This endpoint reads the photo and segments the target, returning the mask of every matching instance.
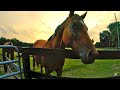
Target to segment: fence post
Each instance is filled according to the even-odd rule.
[[[25,79],[32,79],[30,72],[30,60],[29,53],[23,51],[22,53],[23,65],[23,70]]]
[[[5,54],[5,48],[3,48],[2,51],[2,55],[3,61],[6,61]],[[4,71],[7,72],[7,66],[8,65],[4,64]]]
[[[14,58],[14,49],[12,47],[11,52],[11,60],[15,59]]]

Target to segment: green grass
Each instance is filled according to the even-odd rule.
[[[107,60],[97,60],[92,64],[88,64],[86,65],[84,64],[79,60],[66,59],[66,60],[63,71],[63,76],[73,77],[84,78],[99,78],[113,76],[115,72],[116,73],[120,73],[120,61],[118,60],[109,60],[111,59]]]
[[[4,67],[1,65],[0,66],[0,75],[4,75],[5,73],[2,68]]]
[[[66,59],[65,62],[63,69],[63,73],[62,76],[67,77],[82,78],[97,78],[110,77],[114,75],[114,73],[118,73],[116,74],[120,75],[120,63],[119,59],[117,60],[113,59],[115,60],[111,59],[105,60],[104,59],[100,60],[97,59],[93,64],[84,64],[80,61],[82,60],[72,59]],[[50,74],[55,76],[56,74],[56,72],[54,72]],[[39,68],[35,71],[39,72]],[[31,67],[32,69],[32,66]]]

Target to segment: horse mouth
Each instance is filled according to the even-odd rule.
[[[89,60],[91,59],[86,60],[82,59],[82,62],[85,64],[90,64],[94,63],[95,59]]]

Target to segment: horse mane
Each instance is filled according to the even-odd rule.
[[[52,35],[51,35],[47,41],[50,41],[52,38],[54,34]]]
[[[49,37],[48,41],[50,41],[54,35],[55,36],[56,36],[59,30],[63,29],[63,23],[64,24],[66,20],[62,23],[62,24],[58,25],[56,29],[55,30],[54,34]]]
[[[56,36],[58,32],[61,28],[61,25],[57,26],[57,28],[55,30],[54,34],[49,37],[48,41],[50,41],[54,35],[55,36]]]
[[[57,28],[55,30],[54,35],[56,36],[58,31],[61,29],[61,25],[57,26]]]

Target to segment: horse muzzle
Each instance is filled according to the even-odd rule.
[[[89,53],[85,55],[85,54],[81,56],[82,62],[85,64],[90,64],[94,63],[97,53],[98,52],[89,51],[91,52],[87,52]]]

